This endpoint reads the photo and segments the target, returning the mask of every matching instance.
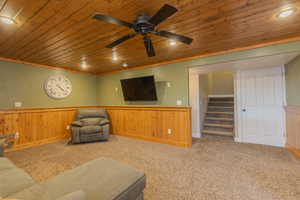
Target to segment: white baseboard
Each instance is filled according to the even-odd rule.
[[[192,137],[195,138],[201,138],[201,133],[192,133]]]
[[[241,139],[241,138],[236,137],[235,136],[234,141],[240,143],[242,142]]]
[[[234,94],[231,94],[227,95],[208,95],[208,97],[215,98],[223,98],[226,97],[224,98],[229,97],[234,97]]]

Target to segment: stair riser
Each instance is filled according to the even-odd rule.
[[[210,101],[234,101],[234,98],[232,97],[225,97],[227,98],[223,97],[225,98],[209,98]]]
[[[207,120],[206,118],[205,123],[212,124],[220,124],[229,125],[233,125],[233,121],[228,121],[214,120]]]
[[[207,133],[203,132],[202,134],[207,135],[220,136],[233,137],[233,133],[224,134],[220,133],[222,134],[218,133]]]
[[[208,106],[214,106],[227,107],[225,106],[229,107],[233,107],[235,105],[232,103],[222,103],[214,102],[210,102],[209,101]]]
[[[220,118],[232,118],[235,116],[232,114],[215,114],[209,113],[205,116],[209,117]]]
[[[208,111],[215,112],[234,112],[234,109],[232,108],[216,107],[208,107]]]
[[[228,128],[218,127],[204,126],[204,130],[209,130],[220,131],[229,132],[233,132],[233,128]]]

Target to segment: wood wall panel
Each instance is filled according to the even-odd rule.
[[[131,137],[150,141],[187,147],[191,147],[191,131],[190,108],[152,107],[145,107],[97,106],[100,108],[106,108],[109,114],[112,124],[111,134],[113,134]],[[38,109],[10,110],[0,110],[0,135],[8,134],[12,133],[19,132],[20,136],[16,142],[15,149],[24,148],[49,143],[68,138],[70,136],[68,130],[65,128],[73,121],[77,107],[70,108],[60,108]],[[172,134],[168,134],[168,129],[172,129]],[[87,109],[91,107],[83,107]]]
[[[119,135],[137,138],[162,143],[175,145],[179,146],[190,147],[192,142],[191,129],[190,108],[166,108],[162,109],[158,107],[154,108],[144,107],[119,107],[115,108],[109,107],[107,109],[112,122],[112,134]],[[168,129],[172,130],[172,134],[168,134]]]
[[[300,106],[287,106],[286,109],[286,116],[287,136],[287,143],[286,145],[289,150],[296,156],[300,159]]]
[[[4,112],[0,112],[0,134],[7,134],[14,133],[18,132],[20,136],[16,141],[15,147],[16,149],[43,144],[67,138],[69,136],[68,132],[66,128],[70,123],[73,119],[75,111],[74,109],[58,109],[60,110],[52,109],[47,110],[43,109],[39,110],[35,110],[9,111]]]

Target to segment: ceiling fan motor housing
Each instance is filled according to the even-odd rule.
[[[146,34],[151,32],[155,30],[154,29],[155,26],[149,22],[150,16],[144,13],[143,13],[138,16],[136,22],[135,20],[134,29],[137,33],[144,34]]]

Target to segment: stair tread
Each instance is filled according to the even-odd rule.
[[[224,135],[229,136],[233,136],[233,132],[232,131],[230,132],[225,131],[213,130],[205,130],[205,128],[202,132],[202,133],[209,134]]]
[[[211,126],[216,127],[229,128],[233,128],[233,125],[231,124],[226,124],[212,123],[204,123],[204,126]]]
[[[233,112],[229,112],[225,111],[227,112],[217,111],[209,111],[206,113],[211,114],[233,114]]]
[[[233,121],[233,118],[225,118],[211,117],[206,117],[205,119],[209,120],[213,120],[224,121]]]

